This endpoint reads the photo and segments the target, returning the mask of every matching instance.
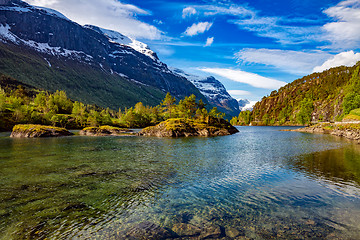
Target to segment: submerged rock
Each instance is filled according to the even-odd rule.
[[[175,224],[172,228],[172,231],[178,235],[178,236],[182,237],[189,236],[193,236],[200,235],[201,231],[201,229],[197,227],[190,224],[182,223],[177,223],[179,224]]]
[[[156,239],[165,239],[171,237],[171,233],[165,229],[159,226],[154,223],[146,221],[144,221],[133,226],[127,231],[124,237],[126,239],[135,239],[139,240]]]
[[[39,125],[27,124],[20,124],[22,125],[18,125],[14,126],[13,130],[10,136],[10,137],[17,138],[33,138],[52,137],[69,136],[74,134],[63,128],[56,127],[50,126]]]
[[[99,127],[89,127],[85,128],[79,132],[80,135],[87,136],[112,136],[131,135],[136,135],[132,131],[128,129],[115,127],[109,126],[101,126]]]
[[[207,137],[214,136],[221,136],[234,134],[238,132],[238,130],[225,120],[211,117],[209,117],[204,121],[199,121],[191,119],[179,118],[169,119],[155,126],[145,128],[138,134],[145,136],[168,137],[178,137],[201,136]]]
[[[227,227],[229,228],[226,228],[225,232],[226,236],[231,237],[229,238],[234,238],[240,236],[241,234],[241,232],[235,228],[231,227]]]

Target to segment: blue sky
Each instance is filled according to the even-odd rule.
[[[212,75],[221,81],[235,98],[245,98],[256,101],[283,85],[305,75],[339,65],[352,65],[360,60],[360,0],[272,0],[251,0],[246,1],[232,0],[175,1],[167,0],[89,0],[85,1],[75,0],[27,0],[30,4],[53,8],[61,12],[69,18],[81,24],[92,24],[105,28],[115,30],[148,44],[157,53],[161,60],[170,66],[180,68],[190,73],[205,76]]]

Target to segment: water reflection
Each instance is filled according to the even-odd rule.
[[[335,183],[356,183],[358,186],[360,183],[360,146],[356,144],[350,144],[346,148],[342,148],[334,150],[323,151],[312,154],[303,155],[296,158],[292,163],[294,168],[305,172],[310,177],[316,177],[323,178]]]
[[[75,137],[52,139],[0,139],[0,239],[39,239],[44,238],[63,239],[74,238],[82,239],[95,238],[140,239],[145,238],[162,239],[195,236],[199,238],[214,238],[287,239],[328,238],[355,239],[360,237],[360,226],[358,222],[359,207],[360,146],[331,136],[277,131],[282,128],[263,128],[243,127],[238,134],[225,137],[168,139],[129,137],[101,137],[97,138]]]

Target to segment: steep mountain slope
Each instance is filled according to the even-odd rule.
[[[81,26],[69,20],[59,13],[53,10],[36,8],[19,0],[0,0],[0,72],[14,77],[20,81],[41,88],[52,91],[57,90],[65,90],[70,98],[92,104],[97,104],[101,106],[115,108],[134,105],[138,100],[151,105],[157,105],[168,91],[178,98],[194,94],[205,101],[205,97],[197,90],[195,86],[184,78],[170,71],[146,45],[126,37],[118,33],[91,26]]]
[[[345,96],[352,96],[351,94],[360,91],[360,78],[358,74],[360,63],[359,61],[354,67],[348,67],[342,66],[325,71],[321,73],[314,73],[297,80],[281,88],[277,91],[273,91],[268,97],[265,97],[255,105],[252,114],[252,119],[254,124],[306,124],[310,122],[325,121],[333,121],[340,120],[344,115],[344,103]],[[350,99],[355,108],[357,103],[355,103],[356,99]]]
[[[179,69],[171,68],[172,71],[177,74],[184,77],[188,80],[194,84],[213,106],[215,106],[221,111],[229,115],[234,116],[238,115],[240,111],[238,102],[233,98],[229,94],[222,83],[213,77],[212,76],[208,77],[202,77],[189,74]]]

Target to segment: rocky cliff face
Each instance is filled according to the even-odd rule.
[[[206,77],[202,77],[186,73],[180,69],[172,68],[171,70],[175,73],[186,78],[188,80],[194,84],[213,106],[215,106],[221,111],[227,114],[232,116],[236,116],[240,113],[238,101],[233,98],[229,94],[223,84],[212,76]]]
[[[179,98],[193,94],[200,98],[205,99],[197,89],[189,82],[185,78],[178,75],[169,70],[167,66],[158,59],[155,53],[150,50],[146,45],[124,36],[119,33],[91,26],[81,26],[69,20],[59,13],[53,10],[36,8],[24,2],[16,0],[17,1],[0,0],[0,41],[9,49],[16,52],[20,52],[24,51],[30,54],[41,55],[49,67],[60,69],[64,67],[57,63],[59,59],[63,62],[70,61],[74,61],[100,71],[109,75],[115,75],[120,76],[119,81],[125,81],[134,83],[135,85],[150,86],[159,90],[164,93],[169,92],[173,95]],[[30,83],[36,87],[43,87],[42,84],[36,84],[33,79]],[[27,82],[26,78],[22,78],[18,80]],[[46,81],[51,81],[51,79],[46,79]],[[119,41],[122,37],[123,42]],[[153,96],[155,99],[159,96]],[[103,81],[99,78],[99,82]]]

